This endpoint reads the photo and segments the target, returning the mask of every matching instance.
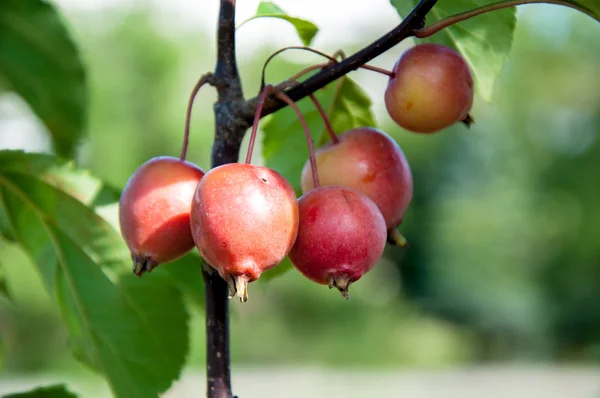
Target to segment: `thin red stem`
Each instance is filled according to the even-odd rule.
[[[330,65],[331,65],[331,61],[330,63],[325,63],[315,64],[308,67],[298,72],[290,77],[290,78],[286,79],[286,82],[290,83],[294,83],[298,80],[297,79],[310,72],[317,69],[324,68]]]
[[[280,91],[276,91],[275,95],[281,100],[291,107],[296,113],[301,124],[302,124],[307,142],[309,151],[309,156],[311,165],[314,188],[320,187],[319,181],[315,155],[313,142],[310,133],[308,126],[304,117],[296,103],[292,100],[284,93]]]
[[[339,140],[335,132],[328,116],[326,112],[314,94],[315,93],[310,93],[309,97],[312,101],[317,109],[322,118],[326,128],[333,143],[336,144],[340,141]]]
[[[200,78],[195,85],[192,90],[187,106],[185,123],[183,144],[182,149],[180,156],[180,160],[184,161],[186,158],[189,141],[190,127],[192,110],[194,101],[197,94],[204,84],[208,83],[211,79],[213,77],[212,73],[207,73]]]
[[[366,64],[360,66],[360,68],[377,72],[393,78],[394,76],[395,78],[395,73],[386,69]],[[345,57],[345,55],[344,51],[340,49],[335,52],[332,56],[333,58],[337,59],[338,57],[342,59],[342,61]]]
[[[374,71],[387,76],[391,78],[395,77],[395,73],[387,69],[369,65],[366,64],[361,66],[362,70],[363,69]]]
[[[265,86],[265,78],[266,68],[268,64],[274,57],[283,52],[291,49],[296,50],[302,50],[312,52],[316,54],[320,55],[328,59],[333,62],[337,62],[337,60],[323,52],[317,50],[310,47],[300,46],[289,46],[280,49],[276,51],[268,57],[263,66],[261,73],[261,87]]]
[[[490,4],[450,16],[434,23],[429,26],[416,30],[414,34],[416,38],[424,38],[429,37],[447,27],[485,13],[519,5],[532,4],[538,4],[542,3],[566,6],[582,12],[594,18],[593,13],[587,8],[579,6],[572,2],[560,0],[509,0]]]
[[[288,78],[285,82],[288,83],[296,82],[297,79],[310,72],[316,69],[328,67],[334,63],[336,63],[339,61],[333,61],[326,63],[314,64],[300,71]],[[389,70],[375,66],[365,64],[358,67],[359,68],[376,72],[385,75],[389,77],[395,77],[395,73]]]
[[[248,150],[245,163],[250,165],[252,156],[259,123],[261,116],[262,111],[266,98],[273,90],[273,86],[269,83],[262,91],[259,100],[256,111],[249,142]]]
[[[330,60],[331,62],[312,65],[298,72],[284,82],[286,84],[295,83],[297,79],[301,77],[307,73],[320,68],[324,68],[338,62],[337,58],[340,57],[344,59],[345,55],[343,51],[341,50],[336,51],[333,56],[331,56],[323,52],[310,47],[294,46],[289,46],[278,50],[271,54],[264,63],[261,73],[261,87],[264,87],[265,83],[265,78],[266,68],[268,64],[274,57],[283,52],[291,49],[296,50],[305,50],[322,56]],[[359,68],[374,71],[385,75],[391,77],[395,76],[394,72],[378,67],[364,64],[357,67]]]

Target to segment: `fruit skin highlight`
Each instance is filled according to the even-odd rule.
[[[274,170],[264,167],[238,163],[232,163],[214,168],[208,172],[197,187],[192,204],[191,219],[192,234],[197,248],[202,256],[220,275],[230,286],[231,295],[238,295],[241,301],[247,301],[247,284],[259,278],[262,273],[276,266],[286,257],[296,239],[299,221],[297,198],[293,189],[287,180]]]
[[[395,76],[389,79],[384,98],[387,110],[391,118],[401,127],[412,132],[423,133],[432,133],[443,129],[457,122],[467,119],[473,102],[474,91],[472,75],[468,65],[462,56],[452,49],[443,45],[431,43],[427,43],[414,46],[404,52],[398,59],[393,68]]]
[[[121,195],[119,205],[119,220],[121,233],[131,252],[134,265],[133,272],[137,277],[161,264],[174,260],[191,250],[194,246],[190,225],[190,208],[195,190],[204,173],[202,169],[191,163],[174,157],[160,156],[149,160],[140,166],[129,179]]]
[[[394,228],[400,224],[413,196],[413,182],[411,170],[403,152],[397,143],[383,132],[374,128],[366,127],[352,129],[338,136],[339,142],[335,143],[331,142],[315,151],[319,177],[321,186],[342,186],[355,189],[365,194],[376,203],[384,218],[388,229]],[[301,179],[302,192],[306,193],[313,189],[312,173],[309,161],[303,167]]]
[[[385,221],[376,204],[365,195],[355,190],[343,187],[322,186],[306,193],[299,200],[300,222],[297,239],[289,255],[291,262],[304,276],[317,283],[337,288],[345,298],[349,299],[348,290],[350,284],[358,280],[375,266],[383,254],[387,236]]]

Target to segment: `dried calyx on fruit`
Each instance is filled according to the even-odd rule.
[[[411,170],[404,154],[400,147],[394,140],[378,129],[366,127],[352,129],[336,137],[332,135],[332,141],[317,150],[315,154],[321,186],[342,186],[357,190],[368,196],[379,208],[385,220],[387,229],[399,239],[404,239],[397,236],[395,229],[402,221],[404,215],[412,199],[413,191],[413,182]],[[303,193],[307,193],[314,187],[310,162],[306,161],[302,172],[301,183]]]
[[[461,55],[452,49],[440,44],[427,43],[417,45],[405,51],[399,58],[393,68],[394,76],[389,79],[385,94],[385,104],[390,117],[401,127],[412,132],[425,133],[434,133],[462,120],[468,125],[473,121],[469,115],[472,106],[474,93],[473,79],[468,64]]]
[[[190,226],[190,207],[195,190],[204,173],[201,169],[191,163],[172,157],[163,156],[154,158],[141,165],[128,181],[120,197],[119,210],[119,218],[121,234],[130,250],[133,261],[133,273],[139,276],[161,264],[178,258],[194,247]]]
[[[296,238],[298,230],[298,209],[297,198],[293,189],[287,180],[277,172],[269,168],[250,164],[260,113],[266,97],[273,87],[269,86],[262,93],[251,134],[246,164],[236,163],[227,164],[211,169],[204,177],[196,189],[193,200],[191,214],[191,224],[194,241],[201,255],[220,275],[230,286],[230,298],[238,295],[243,303],[247,300],[247,284],[259,278],[262,273],[278,265],[288,254]]]
[[[306,277],[318,283],[337,288],[345,298],[349,298],[348,289],[350,284],[358,280],[375,266],[383,254],[386,241],[386,227],[384,219],[376,204],[365,195],[355,190],[342,187],[331,186],[314,188],[299,199],[300,221],[298,236],[289,256],[291,263]]]

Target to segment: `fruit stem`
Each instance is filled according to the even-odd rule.
[[[347,273],[342,275],[332,277],[330,281],[329,288],[337,288],[345,299],[348,300],[350,299],[349,292],[349,287],[353,281]]]
[[[314,94],[315,93],[310,93],[309,97],[312,101],[317,109],[323,120],[327,131],[333,143],[336,144],[340,142],[335,132],[328,116],[326,112]]]
[[[337,58],[340,57],[342,60],[345,56],[345,53],[340,49],[335,52],[331,57],[325,56],[330,59],[330,62],[317,64],[312,65],[300,71],[288,78],[285,82],[292,83],[296,83],[299,78],[312,71],[318,69],[327,67],[337,62]]]
[[[341,50],[336,51],[333,56],[329,55],[325,53],[310,47],[300,46],[287,46],[276,51],[268,57],[263,66],[261,73],[261,87],[265,87],[265,80],[266,68],[269,62],[276,56],[284,51],[292,49],[309,51],[322,56],[330,60],[331,62],[312,65],[296,73],[286,80],[285,83],[296,83],[299,78],[314,70],[327,67],[338,62],[337,57],[344,59],[345,55],[343,51]],[[377,72],[393,78],[395,73],[386,69],[374,66],[364,64],[357,67],[360,68]]]
[[[406,248],[409,246],[407,239],[400,233],[396,227],[395,227],[388,229],[387,242],[390,244],[401,247]]]
[[[252,156],[259,123],[261,116],[262,111],[266,98],[273,90],[273,86],[269,84],[262,90],[257,107],[253,123],[252,130],[249,142],[248,150],[245,163],[250,165]]]
[[[595,18],[592,11],[583,7],[578,6],[571,2],[559,0],[508,0],[486,5],[464,12],[453,15],[438,21],[426,27],[419,29],[414,32],[414,36],[418,38],[424,38],[429,37],[447,27],[485,13],[510,7],[527,4],[542,3],[560,5],[572,8]]]
[[[191,115],[194,101],[197,94],[204,84],[210,83],[213,78],[214,77],[212,73],[206,73],[199,79],[193,88],[189,98],[187,106],[185,123],[183,144],[181,153],[180,158],[183,162],[186,158],[189,139],[190,127]]]
[[[312,52],[327,58],[334,63],[338,61],[335,58],[325,53],[307,46],[289,46],[280,49],[276,51],[268,57],[263,66],[261,73],[261,87],[265,87],[265,80],[266,68],[270,61],[276,56],[283,52],[291,49],[294,50],[302,50]],[[306,70],[297,77],[301,76],[305,73],[312,70],[317,68]],[[329,66],[328,62],[325,66]]]
[[[321,63],[312,65],[300,71],[288,78],[285,82],[290,83],[296,83],[299,78],[308,73],[312,71],[317,69],[324,68],[331,65],[332,63],[330,62],[328,63]]]
[[[286,94],[280,91],[276,91],[275,95],[281,100],[289,105],[296,113],[301,124],[302,124],[307,142],[309,151],[309,156],[311,165],[314,188],[320,187],[316,161],[313,143],[309,128],[303,115],[295,102],[289,98]]]
[[[395,78],[395,73],[392,71],[386,69],[366,64],[361,66],[361,68],[368,70],[374,71],[387,76],[391,78]]]
[[[228,286],[229,284],[230,293],[228,298],[230,299],[236,296],[240,297],[240,302],[247,302],[248,298],[247,288],[249,281],[249,276],[245,275],[230,275],[227,280]]]

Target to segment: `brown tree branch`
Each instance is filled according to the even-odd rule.
[[[212,149],[212,166],[215,167],[226,163],[237,162],[239,154],[239,149],[246,130],[251,126],[252,117],[249,121],[241,119],[237,116],[239,105],[244,102],[240,79],[237,68],[235,46],[235,0],[221,0],[221,6],[219,18],[217,38],[217,63],[214,75],[216,79],[216,85],[218,92],[218,100],[214,107],[216,128],[214,145]]]
[[[221,0],[217,37],[217,62],[214,74],[214,84],[218,91],[218,101],[214,104],[215,120],[215,137],[211,158],[212,168],[228,163],[237,162],[242,139],[249,125],[235,116],[234,107],[244,100],[237,68],[235,46],[235,0]],[[207,265],[202,269],[205,288],[206,345],[207,365],[207,398],[232,398],[230,367],[228,301],[228,285],[213,268]]]
[[[403,40],[414,35],[416,31],[425,25],[425,17],[438,0],[421,0],[398,26],[377,40],[361,50],[339,62],[331,65],[323,69],[303,82],[296,85],[285,93],[294,101],[298,101],[361,66],[387,51]],[[259,97],[257,96],[243,103],[238,110],[240,118],[250,124],[254,116]],[[284,102],[272,95],[267,98],[262,114],[263,117],[268,115],[286,106]]]

